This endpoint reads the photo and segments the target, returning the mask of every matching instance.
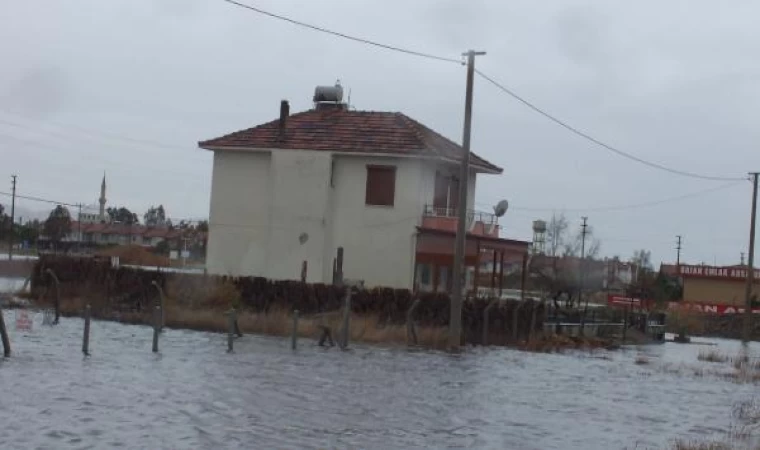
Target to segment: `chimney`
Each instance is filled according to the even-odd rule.
[[[289,104],[287,100],[282,100],[280,108],[279,129],[279,134],[278,138],[280,142],[285,140],[285,134],[287,123],[287,119],[289,115]]]

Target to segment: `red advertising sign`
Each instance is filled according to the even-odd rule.
[[[607,301],[609,306],[624,307],[630,307],[634,309],[648,309],[653,304],[652,300],[613,295],[608,295]]]
[[[690,310],[702,313],[721,315],[742,314],[745,312],[745,308],[741,306],[737,306],[721,304],[716,304],[693,302],[683,301],[685,302],[668,302],[668,309],[674,310],[683,309]],[[609,295],[607,303],[612,307],[629,307],[633,309],[649,309],[653,304],[653,300],[627,297],[623,296]],[[760,314],[760,308],[753,308],[752,314]]]
[[[708,314],[727,315],[738,314],[742,314],[746,311],[744,307],[738,306],[714,304],[710,304],[691,302],[669,302],[669,309],[685,309]],[[752,314],[760,314],[760,308],[752,308]]]
[[[704,278],[710,278],[732,280],[746,280],[749,271],[745,268],[739,267],[724,267],[693,265],[680,265],[678,269],[678,274],[685,277]],[[760,280],[760,270],[755,269],[754,278]]]

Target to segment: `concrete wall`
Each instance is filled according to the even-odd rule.
[[[222,152],[216,151],[214,155],[210,210],[210,228],[207,252],[207,267],[209,272],[219,274],[244,275],[264,275],[267,267],[267,250],[268,230],[270,223],[269,213],[270,199],[270,168],[271,154],[263,152]]]
[[[307,282],[324,281],[323,258],[327,233],[330,189],[331,154],[326,152],[286,150],[272,152],[270,174],[269,202],[270,234],[266,241],[267,247],[267,266],[266,277],[274,279],[299,279],[303,260],[308,262]],[[298,237],[305,233],[309,237],[302,245]],[[329,273],[331,279],[332,265],[330,261]]]
[[[207,268],[210,273],[237,275],[256,275],[276,279],[295,279],[299,277],[303,260],[308,262],[308,282],[330,282],[332,278],[332,263],[339,246],[345,247],[344,278],[363,280],[367,286],[413,287],[416,241],[416,228],[421,222],[425,204],[432,204],[437,163],[409,158],[373,157],[358,155],[336,155],[326,152],[275,150],[270,152],[243,152],[215,151],[211,193],[210,226],[207,255]],[[395,199],[392,207],[365,205],[367,165],[396,165]],[[475,173],[470,178],[471,191],[468,208],[474,205]],[[309,236],[304,244],[298,240],[301,235]]]
[[[334,181],[333,226],[332,249],[325,256],[325,264],[332,264],[332,259],[338,246],[344,246],[344,277],[351,279],[363,279],[368,286],[412,287],[416,236],[416,226],[420,223],[425,203],[432,202],[432,193],[427,201],[420,201],[428,191],[433,193],[428,184],[423,161],[406,158],[371,158],[356,156],[336,156],[333,175]],[[394,207],[365,206],[367,165],[396,165],[396,177]]]

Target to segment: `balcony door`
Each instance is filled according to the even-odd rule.
[[[437,214],[444,215],[454,215],[458,206],[459,178],[448,173],[442,173],[436,170],[435,186],[433,206]]]

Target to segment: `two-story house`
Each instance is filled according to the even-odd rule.
[[[402,113],[349,110],[340,100],[320,103],[315,95],[315,109],[290,115],[288,101],[281,102],[280,119],[199,143],[199,148],[214,151],[207,264],[209,273],[233,275],[253,275],[276,279],[298,279],[305,260],[308,282],[331,282],[336,248],[344,247],[344,277],[376,286],[446,290],[450,287],[458,206],[458,174],[463,151],[462,147]],[[470,267],[468,281],[477,280],[481,254],[496,260],[521,260],[530,243],[500,238],[496,216],[473,212],[477,174],[500,174],[502,169],[472,154],[469,181],[468,216],[466,265]]]

